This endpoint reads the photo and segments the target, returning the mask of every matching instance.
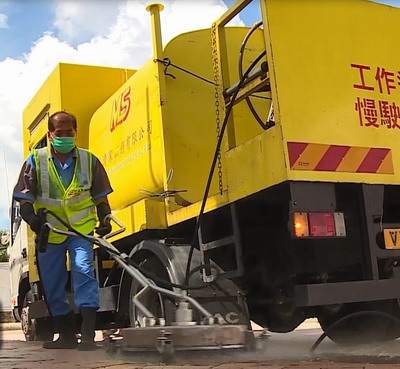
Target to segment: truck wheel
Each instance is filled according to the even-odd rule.
[[[21,312],[21,322],[22,330],[25,336],[26,341],[51,341],[53,338],[53,332],[50,318],[43,318],[35,319],[29,318],[29,307],[30,303],[34,301],[32,292],[29,290],[26,294],[24,298],[23,305]]]
[[[366,302],[346,304],[324,308],[321,311],[318,315],[318,320],[323,330],[331,340],[339,344],[360,344],[374,342],[378,341],[393,340],[400,337],[400,324],[395,322],[396,317],[397,303],[394,299],[384,301]],[[395,319],[392,319],[386,315],[392,316]],[[344,320],[339,323],[342,318]]]
[[[169,325],[173,322],[174,314],[174,301],[165,296],[148,289],[144,289],[137,281],[132,280],[130,291],[129,306],[130,327],[144,327],[146,324],[144,315],[132,302],[132,298],[139,293],[138,298],[141,303],[157,318],[164,318],[165,322],[165,325]],[[139,264],[143,270],[147,271],[168,282],[170,281],[167,271],[163,264],[155,256],[150,256],[145,259]],[[156,281],[155,284],[159,284]]]
[[[297,328],[305,319],[304,310],[297,308],[293,303],[289,302],[288,303],[278,304],[272,304],[262,308],[261,310],[258,306],[255,310],[250,304],[250,317],[255,323],[268,328],[271,332],[284,333],[290,332]]]

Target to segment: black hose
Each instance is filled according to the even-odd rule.
[[[239,59],[238,64],[239,74],[239,78],[242,78],[243,74],[243,58],[244,50],[248,40],[250,37],[263,23],[262,21],[255,23],[253,26],[246,35],[243,40],[239,51]]]
[[[194,290],[203,289],[208,287],[207,285],[199,286],[191,286],[187,284],[180,285],[166,280],[159,277],[153,273],[145,269],[140,265],[136,263],[131,259],[129,257],[124,259],[127,263],[137,269],[148,278],[159,284],[165,288],[178,288],[184,290]],[[196,271],[194,268],[193,273]]]
[[[211,185],[212,180],[216,165],[219,151],[220,152],[222,141],[229,117],[234,105],[234,102],[240,90],[248,75],[254,68],[261,59],[266,55],[266,51],[263,51],[251,64],[248,68],[239,82],[238,87],[234,94],[233,94],[227,109],[221,128],[218,139],[207,182],[201,205],[200,211],[197,219],[188,257],[188,261],[185,276],[185,285],[187,285],[189,278],[191,263],[193,255],[194,249],[198,247],[198,234],[203,216],[206,203]]]
[[[123,260],[128,264],[139,270],[142,273],[148,278],[161,285],[166,288],[176,288],[188,290],[193,290],[207,288],[207,285],[194,287],[187,284],[181,285],[170,282],[159,277],[136,263],[128,257]],[[53,216],[63,225],[71,232],[88,241],[101,247],[105,247],[98,241],[90,238],[73,228],[55,213],[49,210],[45,209],[44,212]],[[106,251],[111,254],[121,256],[121,253],[117,250],[107,248]],[[192,274],[204,266],[198,266],[191,271]]]
[[[246,35],[242,42],[241,47],[239,53],[238,68],[239,74],[239,78],[242,78],[243,74],[243,58],[244,50],[250,37],[263,23],[261,21],[254,24],[254,25],[249,31]],[[246,97],[245,100],[251,112],[258,123],[264,130],[266,130],[274,125],[272,122],[268,122],[264,123],[264,122],[260,117],[253,105],[249,97]]]
[[[44,209],[43,212],[45,214],[50,214],[56,218],[61,224],[67,228],[67,230],[76,234],[82,238],[90,242],[99,246],[102,246],[100,242],[92,239],[73,228],[66,222],[56,214],[50,210],[42,208]],[[108,250],[111,252],[115,254],[118,254],[113,250]]]
[[[384,317],[397,323],[400,325],[400,319],[390,314],[378,311],[369,310],[367,311],[360,311],[352,313],[349,314],[345,316],[338,320],[326,329],[323,334],[319,337],[313,345],[310,350],[311,353],[314,353],[315,350],[328,335],[333,329],[342,324],[351,318],[353,318],[357,316],[366,316],[371,315],[376,316],[376,315]]]
[[[234,306],[237,310],[239,312],[245,317],[249,316],[248,312],[237,302],[238,301],[232,300],[232,302]],[[215,281],[214,281],[210,284],[220,291],[229,299],[233,298],[232,297],[226,290]],[[227,311],[229,311],[224,305],[222,301],[218,300],[218,301],[221,305]],[[226,322],[229,324],[232,324],[228,322]],[[224,320],[226,321],[225,317]]]

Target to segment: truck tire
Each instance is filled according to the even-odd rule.
[[[51,341],[54,335],[51,322],[51,318],[41,318],[37,319],[29,318],[29,307],[30,303],[34,301],[32,293],[30,289],[25,295],[21,312],[21,324],[22,330],[25,336],[26,341]]]
[[[165,296],[147,289],[139,299],[142,304],[157,318],[161,317],[165,319],[165,325],[171,325],[174,318],[174,301]],[[145,326],[144,319],[144,315],[136,308],[132,302],[132,297],[144,288],[136,281],[132,280],[130,291],[129,306],[130,327],[141,327]],[[139,264],[143,270],[147,271],[168,282],[170,282],[167,271],[159,259],[153,255],[151,255],[144,259]]]
[[[393,340],[400,337],[400,325],[396,316],[396,312],[398,308],[396,300],[386,300],[384,301],[364,302],[339,305],[321,309],[321,311],[318,315],[318,320],[322,329],[331,340],[339,344],[361,344],[382,341]]]
[[[260,325],[268,328],[269,331],[279,333],[285,333],[290,332],[297,328],[305,319],[304,310],[297,308],[293,303],[289,302],[288,303],[278,304],[271,304],[262,308],[249,306],[251,320]]]

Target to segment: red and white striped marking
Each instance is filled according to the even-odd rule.
[[[394,174],[392,152],[390,148],[362,147],[320,144],[296,142],[287,142],[288,148],[290,165],[290,169],[295,170],[325,171],[363,173]]]

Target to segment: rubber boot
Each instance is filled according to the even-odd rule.
[[[97,349],[94,339],[95,339],[95,333],[96,313],[96,309],[87,307],[85,307],[80,310],[82,318],[81,335],[81,341],[78,347],[78,351],[91,351]]]
[[[54,321],[58,327],[59,333],[59,338],[55,341],[49,341],[43,343],[43,348],[50,349],[73,349],[77,347],[77,340],[75,330],[75,317],[72,311],[68,314],[63,316],[59,316],[53,317]]]

